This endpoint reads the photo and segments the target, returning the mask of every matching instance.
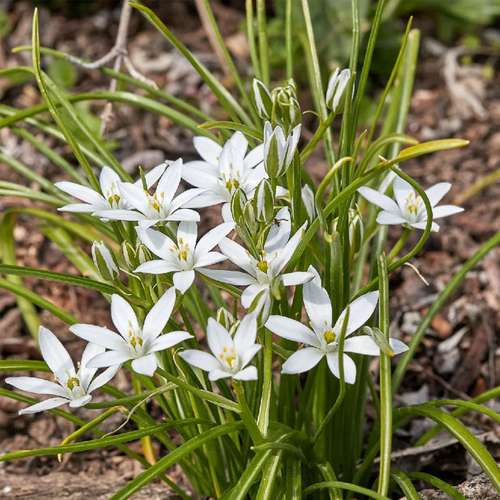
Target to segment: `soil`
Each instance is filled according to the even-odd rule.
[[[500,72],[489,78],[473,70],[460,75],[485,109],[483,115],[464,110],[446,87],[443,74],[443,56],[426,49],[428,40],[425,36],[407,132],[420,140],[454,136],[471,140],[470,147],[440,153],[405,164],[406,171],[427,186],[446,180],[454,185],[446,200],[464,205],[465,212],[442,221],[440,233],[433,234],[422,254],[411,262],[416,269],[406,267],[391,276],[391,334],[408,341],[420,319],[456,270],[489,237],[500,230],[500,183],[491,186],[465,201],[459,198],[476,180],[500,168]],[[497,385],[500,374],[500,250],[494,250],[468,276],[444,309],[436,316],[410,368],[398,397],[403,403],[415,403],[443,397],[471,398]],[[0,498],[87,498],[107,498],[111,492],[141,471],[136,464],[113,449],[65,457],[60,465],[55,458],[33,458],[0,465]],[[190,135],[169,121],[126,107],[116,107],[106,137],[117,146],[113,153],[132,171],[139,164],[149,167],[167,158],[195,158]],[[132,16],[129,47],[132,62],[159,86],[178,96],[198,97],[204,110],[214,114],[215,101],[197,75],[138,14]],[[85,21],[41,9],[40,29],[43,44],[92,61],[102,55],[114,44],[115,30],[119,14],[118,2],[104,2],[105,8],[85,14]],[[48,415],[21,418],[16,415],[22,404],[0,398],[0,446],[2,452],[57,444],[73,429],[65,420]],[[17,259],[23,265],[79,274],[56,247],[41,234],[34,219],[19,217],[15,232]],[[25,283],[37,293],[64,308],[83,321],[109,325],[107,302],[94,292],[26,278]],[[223,77],[190,1],[158,2],[160,18],[166,19],[176,32],[214,72]],[[0,289],[0,357],[37,359],[37,348],[26,329],[13,296]],[[456,484],[479,472],[459,445],[451,444],[435,451],[406,458],[403,464],[444,475]],[[28,53],[11,54],[10,48],[30,42],[32,2],[6,2],[12,30],[8,38],[0,39],[0,67],[30,64]],[[246,67],[248,52],[240,33],[242,14],[237,2],[213,3],[225,36],[241,69]],[[54,181],[63,179],[60,170],[5,128],[0,131],[1,145],[41,175]],[[14,86],[2,78],[0,88],[3,103],[22,108],[38,102],[38,93],[33,81]],[[463,419],[475,433],[484,437],[485,444],[496,457],[500,457],[500,430],[486,420],[475,415]],[[44,311],[40,320],[60,337],[73,355],[78,356],[84,346],[68,332],[63,323]],[[110,82],[97,71],[79,71],[75,88],[81,91],[107,87]],[[429,424],[419,419],[396,438],[402,441],[414,440]],[[168,498],[167,488],[154,484],[133,498]],[[23,182],[7,165],[0,164],[0,180]],[[14,198],[0,198],[0,209],[23,205],[37,205]],[[66,148],[49,140],[49,146],[71,159]],[[315,174],[326,169],[320,158],[311,167]],[[116,379],[119,387],[126,390],[129,383],[123,374]],[[103,430],[113,430],[120,421],[109,420]],[[173,469],[170,476],[183,483],[181,472]],[[89,107],[98,117],[103,108],[101,104]],[[494,65],[498,62],[478,58],[478,63]],[[397,239],[397,229],[389,234]]]

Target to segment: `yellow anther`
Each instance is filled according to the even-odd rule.
[[[75,387],[80,387],[80,382],[78,378],[79,377],[70,377],[67,381],[66,385],[71,392]]]
[[[327,343],[331,343],[335,341],[337,336],[333,330],[326,330],[323,335],[325,340]]]
[[[260,260],[257,264],[258,269],[264,273],[267,273],[268,269],[268,262],[265,260]]]
[[[108,203],[112,206],[118,205],[120,201],[120,195],[116,194],[113,194],[108,197]]]
[[[412,192],[410,192],[407,196],[405,201],[406,203],[406,209],[409,214],[413,215],[417,215],[422,203],[422,201],[421,197]]]
[[[129,340],[130,345],[135,349],[137,346],[142,347],[143,343],[143,339],[141,337],[133,335]]]

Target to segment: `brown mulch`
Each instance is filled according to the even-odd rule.
[[[402,402],[417,402],[444,397],[471,398],[497,385],[500,374],[500,253],[497,248],[470,273],[442,311],[436,316],[410,368],[400,393]],[[472,144],[468,148],[443,152],[407,164],[404,169],[427,187],[441,181],[453,182],[453,189],[444,202],[452,202],[477,179],[500,168],[500,73],[490,81],[485,80],[483,100],[487,110],[487,118],[458,116],[443,81],[441,60],[424,52],[419,70],[407,132],[421,140],[451,136],[469,139]],[[441,230],[430,239],[425,250],[412,262],[430,285],[425,284],[413,269],[405,267],[391,277],[392,334],[409,341],[420,319],[460,265],[489,237],[500,230],[500,186],[498,182],[464,203],[465,212],[441,221]],[[61,498],[78,498],[92,486],[92,496],[105,499],[106,488],[92,480],[97,477],[116,487],[140,471],[132,461],[112,450],[70,456],[60,465],[55,458],[36,458],[4,465],[0,469],[0,497],[17,498],[50,498],[51,488],[61,484]],[[131,171],[139,164],[150,166],[166,158],[194,158],[190,135],[168,120],[127,107],[116,107],[107,138],[117,145],[114,152]],[[129,49],[133,62],[161,87],[178,96],[199,97],[202,109],[211,113],[216,102],[197,75],[139,15],[134,15],[131,26]],[[104,27],[117,25],[119,10],[107,8],[91,14],[84,19],[69,19],[42,9],[40,22],[43,44],[91,60],[101,56],[114,42],[114,28],[108,32]],[[23,405],[1,398],[0,403],[0,452],[58,444],[73,429],[66,421],[48,415],[18,418],[16,412]],[[69,311],[82,321],[109,325],[108,304],[98,293],[28,278],[24,283],[37,293]],[[34,220],[20,216],[14,233],[19,264],[78,274],[76,270],[53,244],[41,235]],[[33,359],[38,357],[36,346],[27,332],[13,297],[0,289],[0,356]],[[209,67],[220,74],[216,60],[189,1],[161,2],[161,15]],[[15,2],[11,10],[12,34],[0,44],[0,67],[30,63],[28,53],[11,55],[10,47],[30,42],[32,2]],[[446,474],[458,482],[475,470],[461,447],[454,446],[418,459],[418,465],[433,473],[444,467]],[[16,138],[8,129],[0,130],[1,144],[41,175],[55,181],[63,178],[61,172],[30,146]],[[241,11],[230,7],[219,6],[216,13],[221,16],[223,32],[242,68],[246,67],[247,52],[239,36]],[[39,101],[38,93],[33,82],[12,86],[0,79],[0,94],[3,102],[16,107],[27,107]],[[41,312],[41,322],[55,331],[76,358],[83,344],[68,332],[64,324],[46,312]],[[79,91],[108,87],[109,82],[97,71],[81,72],[76,86]],[[491,431],[491,422],[477,416],[467,417],[466,422],[478,433]],[[15,182],[21,178],[5,165],[0,164],[0,179]],[[165,489],[160,484],[147,491],[149,498],[165,498]],[[67,149],[49,138],[48,145],[74,162]],[[426,424],[421,422],[406,431],[411,439],[421,433]],[[2,197],[0,210],[26,202]],[[111,419],[105,432],[114,429],[120,421]],[[97,104],[89,108],[98,116],[104,106]],[[123,377],[117,381],[123,388],[127,388],[127,380]],[[498,444],[490,444],[491,450],[500,455]],[[392,239],[398,238],[398,228],[390,231]],[[38,476],[34,490],[33,474]],[[321,171],[319,164],[311,167]]]

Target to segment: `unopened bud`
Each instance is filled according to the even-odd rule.
[[[271,96],[272,96],[273,112],[272,116],[276,116],[276,121],[284,126],[287,131],[292,127],[300,123],[302,114],[299,102],[296,93],[296,87],[293,79],[289,79],[285,85],[273,89]]]
[[[270,119],[273,105],[270,92],[264,84],[264,83],[257,79],[254,79],[252,87],[253,87],[253,93],[254,101],[258,114],[261,119]]]
[[[240,226],[243,222],[243,214],[244,208],[248,200],[245,192],[241,189],[237,189],[233,194],[231,200],[230,209],[231,207],[231,213],[234,221]]]
[[[139,244],[137,250],[137,260],[139,265],[144,263],[150,260],[151,259],[151,255],[149,251],[145,245],[141,244]]]
[[[302,187],[301,194],[302,201],[306,210],[308,217],[311,222],[315,219],[316,215],[315,198],[314,194],[310,186],[306,184]]]
[[[336,112],[338,108],[346,87],[351,77],[351,73],[349,69],[345,69],[341,71],[338,67],[331,76],[329,80],[327,89],[326,98],[326,104],[332,111]]]
[[[229,331],[232,326],[235,322],[235,318],[233,316],[228,310],[223,307],[222,307],[217,310],[216,317],[217,322],[221,324],[225,329]]]
[[[254,207],[252,201],[248,201],[244,206],[243,215],[243,221],[245,226],[250,234],[256,234],[258,230],[258,224]]]
[[[107,281],[113,281],[118,276],[119,270],[113,255],[103,241],[94,241],[91,250],[93,261],[103,279]]]
[[[270,178],[277,178],[284,174],[291,164],[293,160],[299,141],[301,128],[300,124],[295,127],[288,136],[285,136],[282,127],[278,126],[273,129],[270,122],[266,122],[264,128],[264,165],[266,172]]]
[[[270,180],[264,179],[257,186],[253,199],[253,203],[257,221],[263,223],[269,223],[272,221],[274,214],[274,196]]]

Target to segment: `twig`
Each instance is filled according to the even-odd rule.
[[[113,70],[120,71],[123,63],[132,77],[157,89],[156,83],[145,76],[137,70],[129,58],[127,46],[127,36],[131,13],[131,7],[127,0],[123,0],[117,36],[114,44],[110,51],[100,58],[92,62],[87,62],[75,56],[68,54],[67,59],[73,63],[83,68],[91,70],[98,69],[114,60]],[[101,127],[101,134],[105,133],[108,125],[113,116],[112,102],[107,102],[101,117],[102,122]],[[117,80],[113,78],[110,83],[109,87],[109,91],[114,92],[117,87]]]

